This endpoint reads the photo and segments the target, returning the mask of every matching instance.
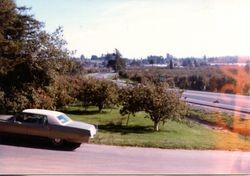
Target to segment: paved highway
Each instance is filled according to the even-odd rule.
[[[218,101],[218,103],[230,105],[235,106],[239,106],[247,108],[249,107],[250,97],[250,96],[237,95],[221,93],[216,93],[200,91],[196,91],[186,90],[183,94],[183,96],[188,98],[197,99],[210,102]]]
[[[186,90],[183,94],[183,99],[188,102],[192,104],[196,104],[206,106],[221,108],[227,110],[232,110],[245,113],[250,113],[250,105],[249,107],[250,101],[250,96],[236,95],[220,93],[215,93],[199,91],[194,91]]]
[[[250,173],[250,152],[230,151],[208,151],[186,150],[174,150],[162,149],[144,148],[122,147],[100,145],[86,144],[72,152],[66,151],[59,151],[44,149],[7,145],[0,144],[0,170],[1,174],[118,174],[130,174],[134,173],[139,174],[145,174],[152,173],[156,174],[177,173],[183,174],[184,173],[206,174],[217,173],[225,173],[229,174],[236,173]]]

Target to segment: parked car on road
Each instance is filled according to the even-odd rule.
[[[53,145],[57,147],[62,147],[66,145],[72,149],[79,147],[83,143],[88,143],[89,139],[94,137],[97,131],[96,126],[86,123],[72,120],[65,114],[61,112],[48,110],[38,109],[27,109],[15,115],[0,115],[0,133],[13,134],[17,134],[33,136],[49,138]]]

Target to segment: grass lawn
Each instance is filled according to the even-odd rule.
[[[180,149],[210,149],[233,150],[250,150],[250,137],[243,136],[229,131],[209,128],[196,122],[188,122],[178,123],[173,121],[169,121],[163,125],[160,126],[160,132],[153,132],[153,123],[149,118],[144,118],[145,114],[144,112],[137,113],[135,117],[131,116],[127,127],[126,124],[127,116],[122,117],[119,113],[119,109],[104,109],[102,113],[98,113],[96,108],[90,108],[86,111],[79,107],[70,107],[65,111],[72,119],[86,122],[98,125],[98,132],[94,139],[91,142],[91,143],[126,146],[131,146],[150,147]]]
[[[199,120],[200,120],[204,122],[208,122],[209,124],[214,125],[221,127],[225,129],[228,129],[234,132],[241,134],[250,136],[250,120],[249,115],[245,114],[244,116],[243,114],[239,115],[238,113],[225,113],[211,112],[204,110],[202,110],[192,109],[189,114],[191,114],[188,116],[194,119]]]

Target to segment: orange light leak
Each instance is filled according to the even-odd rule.
[[[231,135],[232,137],[228,138],[227,135],[220,135],[220,137],[216,138],[217,142],[216,143],[216,147],[221,148],[219,149],[233,150],[237,149],[250,150],[250,143],[250,139],[247,143],[249,143],[249,144],[246,145],[246,140],[242,140],[245,138],[246,139],[248,135],[250,138],[250,119],[243,119],[235,110],[233,113],[233,121],[231,125],[231,130],[235,133]],[[228,65],[230,66],[221,66],[220,68],[223,74],[224,74],[228,77],[232,78],[234,83],[226,84],[221,88],[220,93],[225,93],[229,90],[234,93],[238,95],[242,95],[248,93],[246,94],[250,95],[250,79],[249,66],[234,66]],[[218,126],[225,127],[227,126],[225,119],[223,120],[222,114],[218,112],[219,113],[215,113],[215,118],[218,124]],[[246,108],[246,103],[243,102],[239,99],[234,98],[233,102],[236,110],[240,110],[240,107],[245,106]],[[249,115],[245,116],[250,118],[250,116]]]

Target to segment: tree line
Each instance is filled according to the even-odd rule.
[[[172,88],[177,88],[191,90],[207,91],[212,92],[228,93],[237,94],[250,95],[250,74],[248,66],[244,67],[232,66],[207,66],[205,67],[192,68],[178,69],[150,68],[136,69],[132,69],[124,71],[119,72],[120,78],[124,78],[129,79],[136,83],[144,84],[151,83],[156,85],[160,83],[166,83]]]
[[[71,104],[77,103],[81,103],[81,105],[87,109],[90,106],[94,106],[98,107],[100,113],[104,108],[120,108],[121,115],[128,115],[128,120],[131,116],[135,116],[136,112],[144,111],[147,115],[146,117],[150,118],[154,124],[154,130],[158,131],[160,122],[165,123],[168,119],[179,121],[184,118],[187,113],[188,109],[186,105],[181,99],[181,92],[177,92],[169,89],[167,85],[163,84],[156,86],[152,84],[150,85],[146,85],[138,84],[134,86],[120,87],[115,83],[111,81],[103,79],[99,79],[90,77],[73,76],[67,77],[63,76],[59,81],[60,83],[56,85],[59,86],[55,94],[57,98],[56,100],[57,108],[61,108]]]

